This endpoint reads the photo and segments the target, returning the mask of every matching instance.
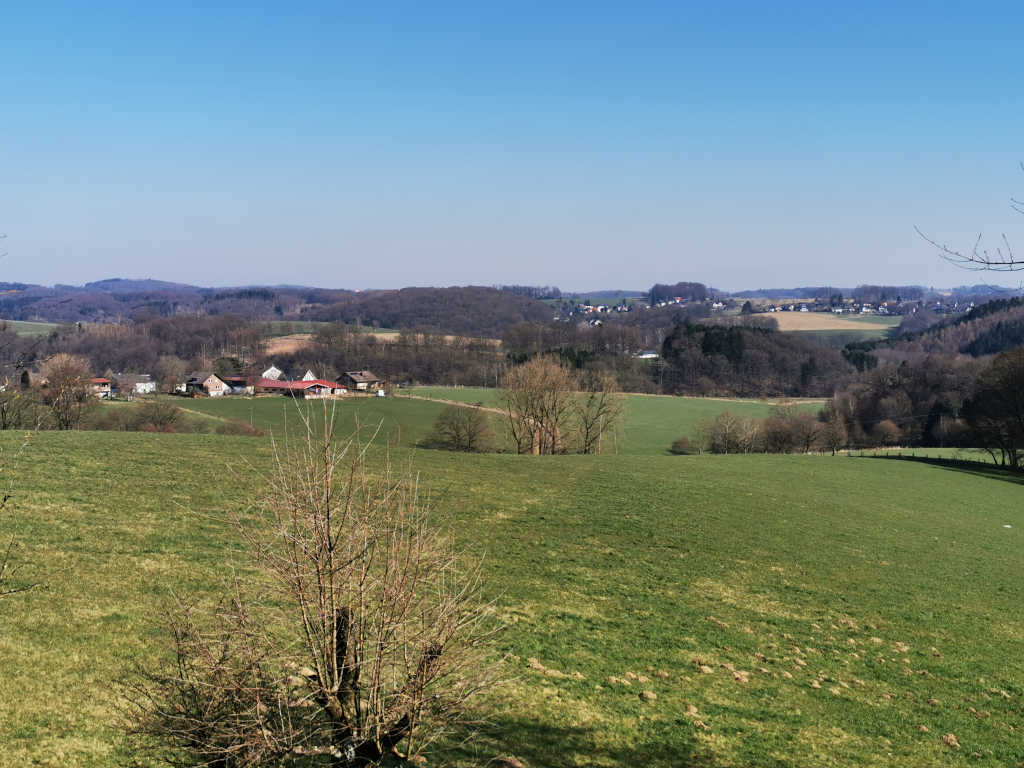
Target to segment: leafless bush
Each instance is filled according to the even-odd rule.
[[[442,410],[424,442],[425,447],[435,447],[447,450],[482,453],[494,451],[494,437],[487,414],[479,405],[474,406],[449,405]]]
[[[493,626],[481,601],[478,566],[465,566],[452,541],[431,524],[413,474],[397,471],[388,455],[371,472],[366,447],[353,438],[336,442],[329,428],[317,439],[307,425],[306,439],[276,451],[277,461],[266,495],[235,525],[265,585],[236,583],[217,609],[207,614],[191,608],[174,612],[168,623],[175,663],[167,668],[142,671],[127,687],[129,730],[137,736],[176,746],[181,764],[220,766],[303,765],[361,766],[415,756],[462,717],[469,699],[492,683],[486,645]],[[250,594],[265,594],[263,603]]]

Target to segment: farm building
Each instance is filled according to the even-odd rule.
[[[96,377],[91,379],[92,390],[96,397],[103,399],[111,397],[111,382],[110,378]]]
[[[264,378],[259,380],[255,386],[255,391],[261,393],[277,393],[293,397],[309,399],[326,397],[347,394],[347,389],[335,382],[319,379],[295,381],[291,382]]]
[[[382,387],[384,383],[383,379],[377,376],[370,371],[366,370],[359,371],[349,371],[344,374],[352,388],[361,391],[369,391],[376,390]]]
[[[249,383],[247,377],[243,376],[224,376],[220,378],[228,385],[231,394],[245,395],[254,393],[254,386]]]
[[[184,385],[184,392],[188,395],[206,395],[212,397],[222,396],[230,392],[230,386],[216,374],[211,372],[196,372],[186,375]]]
[[[117,374],[117,386],[119,395],[123,397],[130,397],[137,394],[151,394],[156,392],[156,383],[149,374]]]

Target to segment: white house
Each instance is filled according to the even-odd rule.
[[[283,371],[272,365],[262,373],[262,378],[267,379],[280,380],[283,375]]]
[[[118,383],[119,393],[122,396],[130,397],[136,394],[151,394],[156,392],[156,383],[149,374],[117,374],[116,378]]]

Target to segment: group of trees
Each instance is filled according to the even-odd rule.
[[[523,364],[512,368],[506,376],[502,393],[502,407],[511,442],[516,452],[546,455],[565,453],[599,453],[606,449],[606,440],[613,438],[619,426],[624,405],[614,377],[607,373],[597,375],[585,382],[586,388],[581,393],[580,383],[565,364],[556,358],[548,356],[538,356]]]
[[[847,434],[843,422],[827,409],[818,414],[798,406],[777,406],[766,419],[744,418],[726,410],[713,419],[703,420],[698,426],[696,438],[681,437],[671,445],[670,452],[677,454],[707,453],[724,454],[749,453],[807,453],[815,451],[836,453],[847,445]]]
[[[831,395],[835,389],[851,376],[853,369],[840,352],[813,340],[764,328],[741,325],[730,326],[687,323],[675,326],[662,343],[661,364],[653,367],[652,374],[658,378],[659,388],[664,393],[747,397],[798,396],[819,397]]]
[[[314,336],[313,345],[290,354],[273,356],[274,362],[286,370],[301,370],[307,367],[323,372],[329,378],[341,375],[346,370],[369,369],[393,382],[410,381],[449,385],[498,387],[508,362],[493,340],[449,335],[423,330],[406,330],[387,340],[339,322],[322,327]]]
[[[554,356],[538,356],[509,370],[504,379],[500,397],[501,408],[486,408],[481,405],[451,405],[442,410],[423,444],[428,447],[470,452],[489,452],[502,448],[501,442],[516,453],[547,455],[570,453],[595,454],[608,450],[620,427],[625,403],[613,376],[606,373],[579,376],[562,361]],[[500,441],[491,422],[499,416],[506,440]]]

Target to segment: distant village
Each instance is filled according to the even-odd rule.
[[[580,303],[564,303],[553,319],[561,322],[583,321],[592,326],[603,324],[602,316],[675,307],[700,307],[714,314],[771,314],[780,312],[831,313],[838,315],[863,315],[906,316],[925,309],[937,315],[948,315],[968,312],[976,306],[975,301],[952,297],[924,300],[906,300],[898,299],[874,302],[861,302],[854,298],[819,298],[811,300],[776,301],[729,297],[711,297],[698,300],[690,300],[683,297],[671,297],[652,303],[639,299],[622,299],[612,304],[595,304],[587,300]]]
[[[187,397],[204,397],[280,395],[303,399],[319,399],[351,395],[385,397],[387,393],[386,381],[369,370],[347,371],[339,383],[319,377],[311,370],[293,379],[286,376],[285,372],[272,365],[258,377],[224,375],[211,371],[199,371],[185,374],[174,388],[175,394]],[[119,398],[130,399],[137,395],[155,394],[158,385],[152,376],[144,374],[116,374],[111,377],[96,377],[91,379],[92,392],[100,399]]]

